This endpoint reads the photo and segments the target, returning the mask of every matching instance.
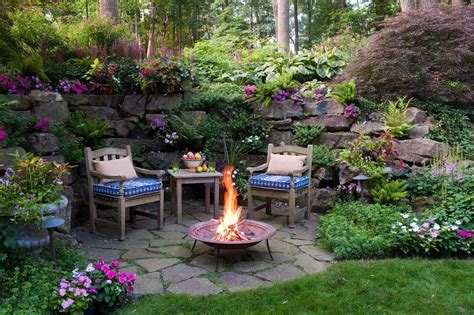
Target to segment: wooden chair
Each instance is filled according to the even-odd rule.
[[[295,216],[305,210],[305,217],[309,219],[311,206],[310,199],[311,175],[312,158],[313,146],[309,144],[307,148],[290,145],[283,145],[274,148],[273,144],[268,145],[267,159],[266,163],[256,167],[250,167],[246,169],[249,173],[248,192],[248,217],[251,219],[255,211],[265,208],[267,214],[271,215],[271,199],[284,199],[289,201],[289,210],[288,223],[290,228],[295,227]],[[265,172],[269,165],[271,154],[281,154],[286,155],[290,154],[297,155],[306,155],[305,165],[301,169],[293,171],[286,176],[274,175],[263,175],[265,174],[254,175],[254,172]],[[297,197],[305,196],[306,200],[306,207],[300,210],[296,214],[295,201]],[[265,197],[266,203],[254,208],[254,196],[258,196]],[[265,182],[268,181],[268,186]]]
[[[131,148],[128,144],[125,149],[111,148],[104,148],[93,151],[89,147],[85,148],[85,158],[88,181],[90,216],[90,229],[91,233],[96,233],[96,223],[99,222],[104,224],[117,226],[117,223],[103,219],[97,218],[97,204],[106,206],[117,207],[118,211],[118,215],[119,241],[125,240],[125,224],[126,208],[129,208],[129,220],[132,225],[136,222],[136,214],[157,219],[157,228],[162,229],[164,220],[164,191],[161,179],[165,172],[160,170],[150,170],[134,167],[136,174],[148,176],[147,178],[139,177],[138,179],[127,181],[124,176],[105,176],[95,171],[94,165],[93,161],[103,161],[112,160],[129,157],[133,162]],[[151,213],[139,211],[132,208],[138,205],[147,204],[154,202],[160,202],[159,213],[156,215]],[[106,184],[99,183],[104,179],[113,181]],[[145,186],[135,187],[136,183]],[[113,187],[114,191],[106,189]],[[113,193],[108,194],[109,190]]]

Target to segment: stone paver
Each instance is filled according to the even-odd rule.
[[[278,282],[291,280],[300,277],[304,275],[302,271],[290,264],[283,264],[285,265],[280,265],[270,270],[258,273],[255,276],[271,282]]]
[[[262,286],[266,285],[270,285],[272,283],[257,278],[249,275],[232,272],[225,272],[221,275],[220,279],[228,288],[232,292],[245,290],[252,289]]]
[[[222,292],[222,288],[217,286],[207,279],[201,278],[193,278],[182,282],[171,285],[167,290],[169,292],[186,294],[195,295],[205,295],[218,293]]]
[[[162,270],[163,280],[174,283],[183,281],[193,277],[195,277],[203,274],[208,273],[208,270],[198,267],[189,266],[183,263],[179,264]]]
[[[268,263],[264,261],[241,261],[243,262],[238,262],[233,265],[234,270],[238,271],[239,272],[246,272],[246,273],[259,271],[261,270],[268,269],[271,265]]]
[[[148,272],[152,272],[171,266],[180,262],[180,260],[175,258],[149,258],[151,259],[146,259],[136,260],[135,262],[140,266],[147,270]]]
[[[256,212],[255,219],[272,224],[278,231],[269,242],[274,260],[270,258],[265,242],[244,250],[220,250],[219,273],[215,274],[216,250],[198,241],[193,251],[190,250],[194,242],[189,236],[185,237],[188,228],[193,224],[210,219],[211,215],[203,212],[203,203],[186,199],[182,225],[177,225],[167,203],[165,209],[165,225],[163,230],[156,229],[156,221],[137,215],[137,221],[133,228],[127,226],[126,240],[122,242],[116,241],[116,229],[99,228],[102,234],[90,234],[86,226],[73,229],[73,237],[84,246],[87,256],[92,260],[104,259],[106,262],[120,258],[123,272],[140,273],[137,279],[134,295],[159,294],[163,292],[185,293],[193,295],[204,295],[229,291],[233,292],[269,285],[274,282],[287,281],[311,273],[323,272],[335,260],[332,254],[314,246],[314,240],[320,236],[318,230],[320,215],[312,214],[310,220],[298,220],[294,228],[288,228],[285,217],[277,214],[281,212],[287,213],[285,204],[275,204],[272,210],[275,216],[268,216],[262,211]],[[116,216],[116,210],[110,212],[110,217]],[[110,236],[104,238],[103,233]]]
[[[134,289],[134,294],[138,296],[153,294],[158,294],[163,292],[163,287],[160,276],[160,272],[155,272],[136,277]]]

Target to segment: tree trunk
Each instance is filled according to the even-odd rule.
[[[111,18],[114,23],[115,24],[119,22],[119,13],[117,0],[100,0],[99,4],[100,4],[99,12],[101,17],[107,17]]]
[[[347,8],[347,4],[345,0],[339,0],[339,5],[341,9]]]
[[[295,34],[294,39],[295,49],[295,53],[298,53],[299,49],[299,31],[298,12],[298,0],[293,0],[294,16],[294,28]]]
[[[418,1],[419,5],[419,9],[423,9],[430,8],[434,6],[438,5],[442,2],[439,0],[420,0]]]
[[[417,10],[418,6],[417,0],[400,0],[401,11],[404,12],[415,10]]]
[[[182,49],[183,45],[183,41],[182,37],[183,33],[183,23],[182,6],[182,2],[180,1],[179,0],[178,7],[179,26],[178,31],[178,56],[181,56]]]
[[[463,5],[467,4],[467,1],[463,0],[452,0],[452,5],[454,6],[459,5]]]
[[[277,40],[278,38],[278,0],[272,0],[272,8],[274,16],[275,26],[275,30]]]
[[[149,38],[147,50],[147,58],[150,59],[154,57],[156,53],[156,40],[155,35],[156,27],[155,22],[156,24],[156,7],[153,3],[150,8],[150,23]]]
[[[307,0],[307,7],[306,5],[307,11],[307,16],[308,20],[307,25],[307,35],[308,47],[311,47],[312,43],[312,19],[313,5],[313,1]]]
[[[278,19],[277,38],[277,42],[281,49],[285,52],[289,51],[289,0],[278,0]]]

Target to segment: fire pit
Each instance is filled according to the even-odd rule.
[[[232,181],[232,177],[233,167],[229,167],[224,170],[224,175],[222,183],[225,189],[224,202],[224,212],[222,217],[218,220],[213,219],[192,225],[188,230],[187,235],[193,238],[195,241],[191,251],[195,248],[197,241],[200,241],[207,245],[217,249],[216,262],[216,271],[218,271],[218,266],[220,249],[232,250],[248,248],[257,244],[265,240],[270,257],[273,260],[268,240],[276,233],[276,229],[270,225],[259,221],[240,219],[242,208],[238,206],[237,199],[238,194]]]

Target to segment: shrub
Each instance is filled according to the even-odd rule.
[[[298,124],[295,125],[294,130],[294,137],[293,141],[296,145],[300,146],[305,147],[308,145],[313,143],[319,136],[324,131],[324,127],[320,126],[313,126],[309,125],[309,126],[302,125],[298,123]]]
[[[370,37],[367,44],[358,54],[348,66],[341,80],[355,78],[360,94],[369,99],[379,101],[405,95],[421,101],[444,99],[468,108],[470,104],[474,103],[474,91],[467,92],[461,89],[443,85],[441,81],[445,79],[458,82],[464,86],[474,86],[474,31],[474,6],[441,6],[429,9],[410,11],[385,20],[382,24],[384,29]]]
[[[354,80],[350,80],[350,81],[344,83],[338,84],[336,84],[332,86],[333,90],[332,91],[329,95],[329,97],[342,104],[348,105],[355,102],[357,98],[356,85]]]
[[[348,259],[378,257],[385,255],[389,253],[392,245],[391,235],[390,234],[392,225],[399,219],[401,211],[407,210],[407,206],[391,206],[375,204],[367,204],[359,202],[350,202],[352,203],[336,204],[330,212],[321,219],[320,231],[322,236],[334,252],[336,258],[343,259]]]
[[[191,74],[184,66],[181,62],[172,60],[167,58],[160,58],[162,59],[147,61],[141,66],[138,78],[142,89],[146,93],[152,94],[161,93],[171,93],[182,92],[187,81],[191,78]]]
[[[330,150],[329,148],[324,145],[314,145],[313,148],[312,160],[314,165],[326,167],[332,167],[336,166],[336,160],[334,155]]]

